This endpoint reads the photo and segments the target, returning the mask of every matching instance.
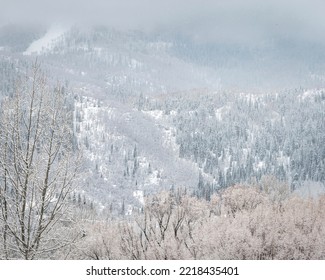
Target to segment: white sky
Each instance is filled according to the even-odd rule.
[[[31,22],[35,23],[69,22],[87,24],[105,24],[121,29],[140,29],[146,31],[150,31],[158,29],[183,33],[200,42],[224,42],[246,44],[255,44],[269,39],[288,38],[294,40],[302,40],[319,43],[325,43],[325,0],[319,0],[179,0],[50,0],[0,0],[0,24],[9,23],[20,23]]]

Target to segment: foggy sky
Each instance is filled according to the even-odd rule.
[[[77,24],[102,24],[121,29],[137,29],[149,32],[159,30],[176,32],[186,35],[199,42],[229,43],[258,45],[267,41],[285,38],[293,40],[325,44],[325,17],[323,13],[325,9],[325,1],[321,0],[208,0],[50,0],[0,0],[0,24],[13,23],[41,23],[46,24],[62,22]]]

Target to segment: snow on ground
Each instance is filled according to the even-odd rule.
[[[55,44],[69,28],[58,25],[52,25],[43,37],[33,42],[27,49],[23,54],[25,55],[40,54],[50,50]]]
[[[231,106],[230,105],[226,105],[224,106],[223,106],[215,110],[215,115],[217,119],[217,120],[222,121],[223,119],[223,115],[227,114],[231,109]]]
[[[319,88],[321,89],[311,89],[306,91],[298,96],[298,100],[301,102],[307,99],[311,99],[316,97],[318,96],[322,96],[324,94],[325,90],[324,88]]]
[[[133,196],[143,205],[144,205],[144,194],[142,190],[137,190],[133,192]]]
[[[300,100],[305,100],[307,98],[313,97],[314,94],[315,96],[315,91],[313,90],[308,90],[303,93],[303,94],[298,97],[302,99]]]
[[[176,129],[173,127],[165,127],[163,131],[163,138],[164,136],[163,142],[163,146],[171,148],[174,152],[174,153],[178,155],[179,153],[179,146],[176,142]]]
[[[143,113],[150,116],[155,119],[157,120],[162,119],[163,115],[164,115],[162,110],[156,110],[148,111],[142,110]]]
[[[146,187],[147,186],[157,185],[158,186],[161,180],[159,175],[159,171],[158,170],[154,170],[147,178],[146,182],[145,183]]]

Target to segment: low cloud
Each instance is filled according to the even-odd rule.
[[[53,1],[41,0],[9,0],[0,0],[0,23],[38,23],[49,24],[53,22],[63,22],[88,24],[99,24],[108,25],[120,29],[138,29],[149,32],[157,30],[170,31],[183,34],[199,42],[247,44],[261,44],[268,40],[275,40],[283,38],[290,40],[305,41],[325,44],[325,20],[322,13],[325,9],[325,2],[320,0],[290,0],[284,1],[274,0],[270,1],[252,0],[169,0],[60,0]]]

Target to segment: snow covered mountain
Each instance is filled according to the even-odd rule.
[[[2,94],[8,94],[15,75],[37,57],[46,71],[56,80],[65,81],[64,86],[73,98],[73,124],[76,147],[84,152],[84,179],[76,193],[100,209],[118,214],[129,214],[136,209],[141,209],[144,195],[160,190],[178,187],[184,188],[189,192],[208,199],[217,189],[261,179],[265,175],[273,175],[291,185],[293,189],[303,186],[308,181],[319,182],[322,189],[325,178],[324,128],[325,120],[324,90],[312,88],[274,91],[249,90],[245,93],[224,87],[231,80],[240,79],[227,66],[229,53],[221,53],[227,62],[222,63],[214,57],[220,67],[203,62],[206,56],[203,49],[194,51],[193,46],[180,39],[174,39],[132,31],[122,32],[103,27],[87,28],[53,26],[45,32],[31,32],[24,42],[26,48],[17,50],[0,40],[2,47],[0,51],[2,70],[0,77]],[[228,73],[227,82],[223,75]]]

